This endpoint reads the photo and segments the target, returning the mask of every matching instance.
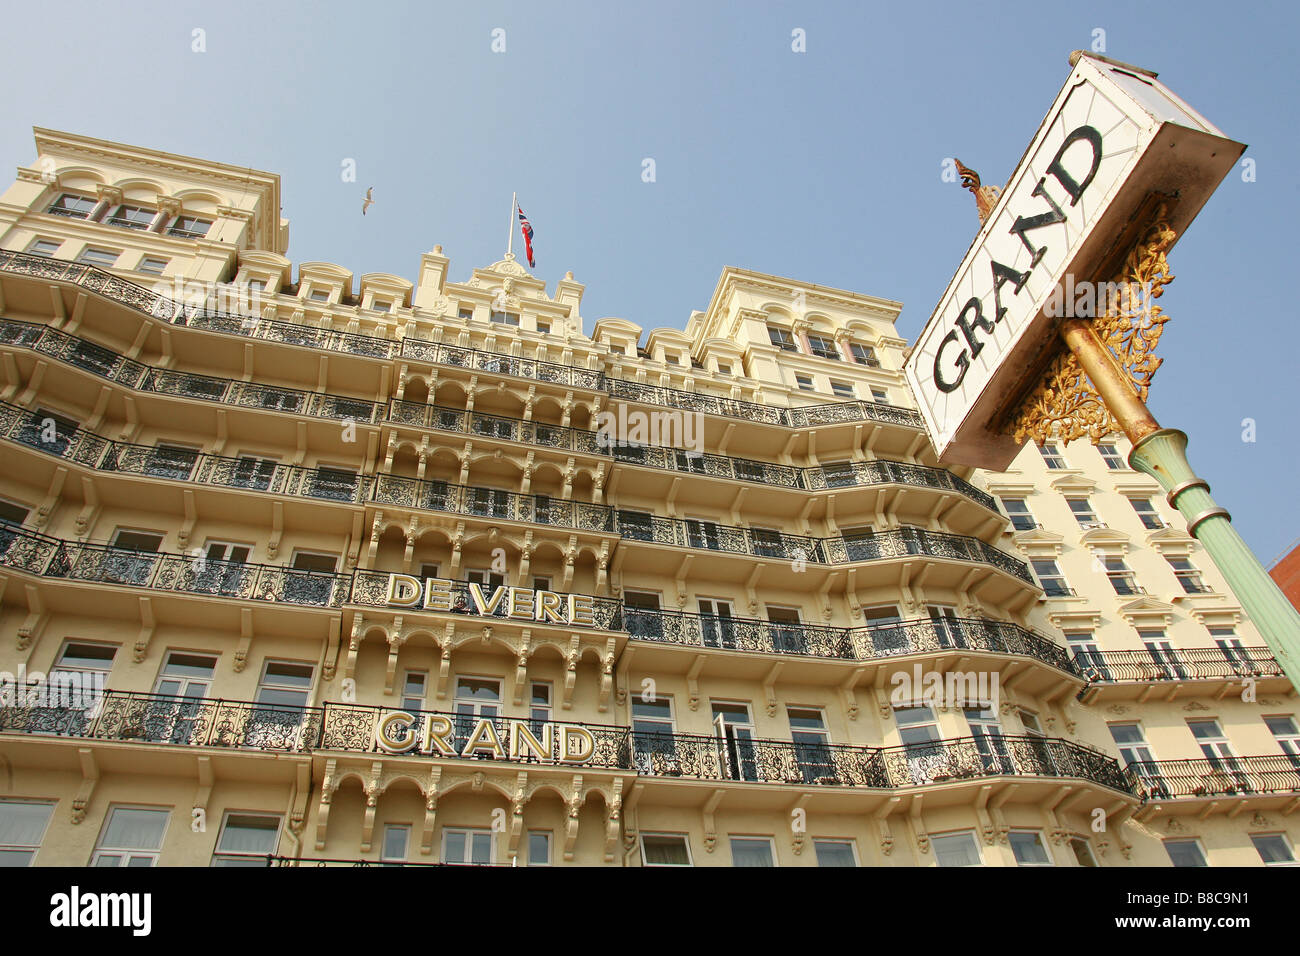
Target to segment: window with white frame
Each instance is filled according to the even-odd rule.
[[[157,215],[156,209],[129,204],[120,204],[113,208],[103,220],[107,224],[120,227],[143,231],[147,231],[153,223]]]
[[[799,390],[808,391],[814,391],[814,386],[813,381],[811,377],[803,374],[796,374],[795,377],[797,386]]]
[[[494,842],[491,829],[475,828],[444,828],[443,833],[443,862],[450,864],[475,864],[480,865],[494,863]]]
[[[813,843],[815,849],[818,867],[857,867],[857,860],[853,840],[823,839],[814,839]]]
[[[37,238],[30,244],[25,251],[29,254],[47,257],[53,256],[62,244],[62,240],[54,240],[41,238]]]
[[[1048,866],[1053,865],[1043,840],[1041,832],[1036,830],[1011,830],[1007,836],[1015,859],[1018,866]]]
[[[167,228],[167,234],[172,237],[194,239],[198,239],[206,237],[213,224],[213,221],[189,215],[179,215],[172,219]]]
[[[387,862],[403,862],[407,860],[411,828],[409,824],[390,824],[384,825],[381,855],[381,860]]]
[[[1183,556],[1166,555],[1166,559],[1174,572],[1175,576],[1185,593],[1193,594],[1208,593],[1212,590],[1204,582],[1200,570],[1193,565],[1187,557]]]
[[[1046,443],[1040,447],[1040,452],[1047,468],[1051,470],[1059,470],[1066,469],[1068,465],[1058,446],[1053,443]]]
[[[1117,446],[1111,443],[1100,443],[1096,447],[1108,469],[1115,470],[1123,470],[1127,468],[1127,464]]]
[[[880,363],[873,347],[857,343],[850,343],[850,350],[854,360],[857,363],[871,367],[880,368]]]
[[[981,866],[982,861],[974,831],[958,831],[956,832],[930,835],[930,843],[935,855],[937,866],[944,867]]]
[[[76,262],[104,268],[109,268],[115,265],[121,253],[117,251],[88,247],[76,257]]]
[[[797,352],[798,350],[792,335],[789,330],[774,326],[768,326],[769,337],[771,344],[779,348],[784,351]]]
[[[1297,862],[1290,842],[1285,834],[1281,833],[1271,834],[1251,834],[1250,839],[1265,865],[1272,866],[1295,866]]]
[[[1047,597],[1071,596],[1073,592],[1066,583],[1066,579],[1054,559],[1031,559],[1031,564]]]
[[[1126,596],[1139,594],[1142,590],[1137,584],[1133,573],[1120,556],[1105,556],[1101,558],[1108,579],[1117,595]]]
[[[1079,836],[1070,836],[1069,844],[1078,865],[1084,867],[1098,867],[1099,865],[1090,843],[1086,838]]]
[[[831,386],[833,394],[840,398],[851,399],[857,398],[852,384],[845,382],[831,380]]]
[[[46,211],[49,214],[78,219],[90,219],[98,205],[97,200],[88,197],[70,193],[63,193],[56,199]]]
[[[493,310],[490,314],[490,322],[494,324],[500,324],[514,327],[518,327],[520,319],[518,314],[502,311]]]
[[[775,867],[772,838],[768,837],[730,837],[730,844],[733,867]]]
[[[1014,529],[1018,531],[1027,531],[1037,529],[1037,524],[1028,506],[1025,498],[1004,496],[1000,498],[1004,510],[1011,522]]]
[[[1289,757],[1292,764],[1300,769],[1300,727],[1293,716],[1281,715],[1264,717],[1265,724],[1274,736],[1283,753]]]
[[[427,672],[420,670],[407,670],[404,677],[402,695],[402,709],[409,712],[416,712],[424,710],[427,688]]]
[[[1164,845],[1173,866],[1178,867],[1207,867],[1208,863],[1198,840],[1194,839],[1179,839],[1177,840],[1165,840]]]
[[[136,266],[136,272],[154,275],[162,275],[169,261],[169,259],[149,256],[144,256]]]
[[[268,856],[274,854],[277,848],[282,816],[262,813],[227,812],[224,820],[211,865],[215,867],[266,867]]]
[[[810,333],[807,338],[811,354],[826,359],[837,360],[841,358],[833,340],[824,336]]]
[[[90,865],[97,867],[152,867],[156,865],[171,813],[171,809],[115,806],[110,808]]]
[[[1145,528],[1149,530],[1157,530],[1166,527],[1166,523],[1159,515],[1150,498],[1146,497],[1129,497],[1130,503]]]
[[[1083,528],[1092,528],[1099,525],[1097,516],[1088,497],[1067,497],[1066,502],[1079,525]]]
[[[5,798],[0,800],[0,867],[20,867],[31,866],[42,843],[54,806],[53,802]]]
[[[871,388],[873,402],[886,405],[890,404],[888,392],[884,389],[876,387]]]
[[[692,866],[688,837],[684,834],[658,833],[642,833],[641,838],[642,857],[643,865],[649,867],[678,866]]]
[[[550,831],[534,830],[529,830],[527,834],[528,866],[551,866],[551,851],[552,835]]]

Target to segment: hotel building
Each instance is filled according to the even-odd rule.
[[[277,175],[40,129],[36,157],[0,199],[0,680],[0,862],[22,865],[308,865],[468,863],[621,866],[1242,865],[1291,862],[1300,832],[1300,728],[1295,695],[1235,598],[1151,480],[1125,467],[1125,445],[1028,448],[1003,475],[939,467],[903,379],[898,302],[729,267],[684,331],[581,316],[584,287],[569,273],[550,289],[509,256],[456,282],[440,246],[421,257],[416,281],[290,260]]]

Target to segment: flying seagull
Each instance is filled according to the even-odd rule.
[[[374,204],[373,195],[373,186],[368,188],[365,198],[363,201],[363,207],[362,211],[364,216],[370,206]]]

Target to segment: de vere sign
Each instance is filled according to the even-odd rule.
[[[489,595],[476,581],[468,584],[471,606],[458,606],[456,588],[458,582],[437,578],[420,579],[408,574],[392,573],[389,577],[386,600],[390,606],[438,611],[472,611],[482,616],[492,616],[554,624],[590,627],[595,625],[593,598],[589,595],[565,594],[530,588],[498,586]]]
[[[1059,309],[1044,309],[1056,288],[1112,279],[1094,274],[1113,257],[1128,224],[1154,193],[1173,199],[1167,221],[1180,235],[1246,147],[1230,140],[1148,72],[1082,54],[927,323],[904,367],[940,461],[1004,471],[1020,449],[1000,428],[1002,418],[1058,348]]]

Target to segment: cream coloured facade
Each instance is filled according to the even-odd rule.
[[[1284,863],[1299,836],[1300,758],[1295,696],[1221,579],[1146,478],[1073,445],[1053,467],[1032,447],[1003,475],[938,468],[902,376],[897,302],[728,267],[683,332],[603,317],[584,335],[583,286],[569,274],[550,288],[509,256],[456,282],[440,246],[421,257],[416,281],[290,259],[276,175],[37,129],[37,157],[0,199],[0,518],[0,672],[29,677],[54,673],[83,692],[73,702],[12,694],[0,717],[0,861],[48,865],[368,862],[587,865],[1144,865]],[[914,679],[943,674],[949,691],[928,699]]]

